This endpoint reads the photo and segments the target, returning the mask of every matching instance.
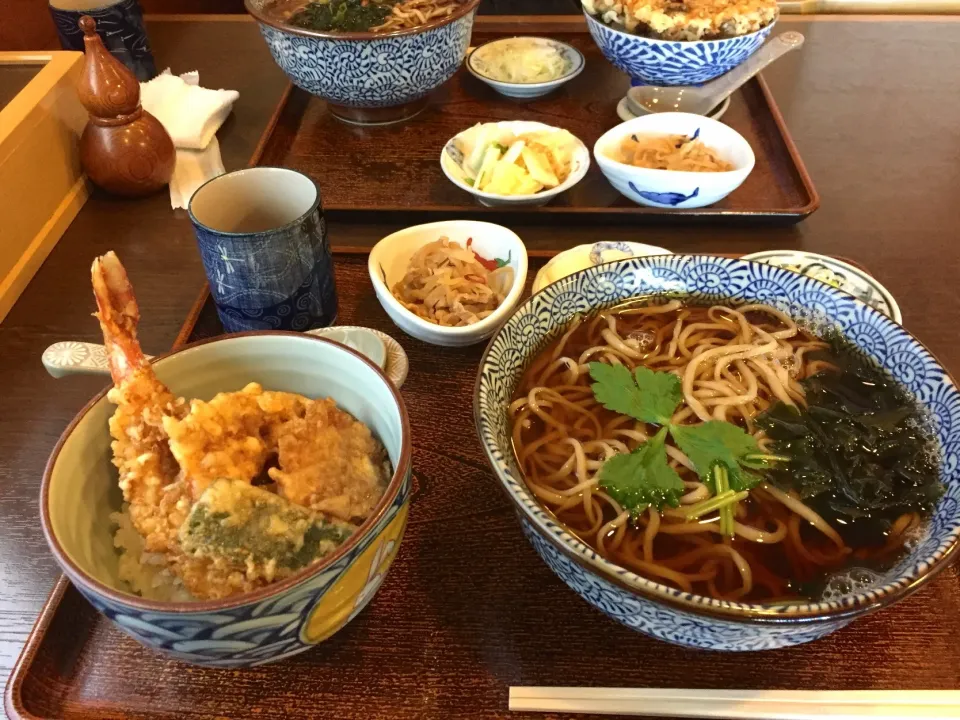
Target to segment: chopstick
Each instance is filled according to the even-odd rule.
[[[899,691],[803,691],[781,690],[726,690],[560,687],[510,687],[509,706],[510,711],[551,712],[704,718],[727,718],[737,720],[847,720],[857,718],[871,718],[875,720],[905,720],[912,718],[955,720],[960,717],[960,691],[909,690]]]

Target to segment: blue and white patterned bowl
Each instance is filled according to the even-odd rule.
[[[285,24],[262,12],[270,0],[245,0],[245,7],[259,22],[261,32],[276,62],[295,85],[329,102],[333,113],[347,121],[379,123],[396,121],[410,117],[425,106],[428,94],[453,76],[466,57],[479,0],[468,0],[454,15],[412,29],[380,33],[343,33],[314,31]]]
[[[638,83],[657,86],[678,85],[700,85],[729,71],[744,61],[764,43],[775,23],[770,24],[753,33],[737,37],[698,41],[666,41],[634,34],[608,26],[584,11],[589,31],[604,56],[615,66],[629,75]]]
[[[602,135],[594,145],[593,155],[604,176],[617,191],[633,202],[651,207],[670,209],[690,209],[703,207],[717,203],[741,186],[755,167],[755,155],[748,141],[733,128],[717,120],[691,113],[665,112],[640,116],[616,126]],[[670,170],[636,166],[620,161],[622,144],[629,136],[661,136],[680,135],[697,138],[733,167],[729,171],[703,172]]]
[[[956,556],[960,534],[960,394],[951,378],[929,351],[898,324],[851,296],[818,281],[784,269],[753,262],[708,256],[669,255],[626,259],[590,268],[559,280],[524,302],[492,339],[481,362],[475,390],[475,418],[481,442],[495,472],[515,506],[525,535],[550,568],[585,600],[614,619],[658,639],[690,647],[721,650],[759,650],[789,646],[817,639],[846,625],[855,618],[891,604],[912,593],[942,569]],[[723,300],[772,303],[793,315],[836,327],[860,349],[877,360],[931,412],[941,452],[941,479],[947,488],[923,534],[906,557],[869,588],[828,601],[784,606],[767,606],[717,600],[686,593],[644,578],[607,561],[563,528],[540,505],[524,483],[512,452],[508,407],[523,370],[542,348],[557,337],[575,315],[610,307],[632,298],[649,295],[686,296],[696,303]]]
[[[96,609],[143,645],[192,664],[219,667],[242,667],[272,662],[308,650],[350,622],[374,596],[398,550],[406,523],[411,487],[411,442],[408,416],[397,389],[372,362],[342,345],[306,334],[268,331],[230,335],[191,345],[155,360],[156,375],[178,396],[205,398],[258,381],[266,389],[301,393],[310,397],[329,397],[368,426],[384,444],[396,471],[382,498],[367,521],[334,554],[273,585],[222,600],[191,602],[162,602],[138,597],[119,576],[119,557],[114,547],[111,513],[120,509],[122,500],[112,459],[108,421],[114,410],[104,390],[82,410],[61,437],[48,462],[41,489],[41,522],[50,550],[70,580]]]

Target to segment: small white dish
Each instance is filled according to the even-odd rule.
[[[466,67],[472,75],[488,85],[502,95],[517,99],[531,99],[542,96],[558,88],[581,73],[585,66],[584,55],[568,44],[548,38],[522,36],[497,39],[479,46],[470,51],[466,61]],[[497,80],[485,74],[482,68],[482,55],[494,48],[500,48],[519,42],[531,42],[555,48],[564,59],[566,67],[563,75],[550,81],[527,83],[509,82]]]
[[[383,238],[371,250],[368,261],[368,271],[378,299],[393,322],[407,334],[434,345],[457,347],[479,343],[494,334],[519,302],[525,286],[528,264],[526,249],[520,238],[510,230],[499,225],[479,221],[455,220],[436,222],[407,228]],[[491,315],[472,325],[461,327],[444,327],[420,318],[408,310],[392,295],[391,288],[406,274],[412,255],[423,246],[444,237],[465,246],[472,239],[471,247],[480,256],[509,265],[514,271],[514,283],[504,301]]]
[[[565,181],[556,187],[530,195],[507,196],[480,191],[468,184],[460,165],[463,156],[453,143],[461,133],[447,141],[441,152],[440,162],[443,172],[450,181],[476,198],[480,204],[491,207],[539,206],[545,204],[558,195],[574,186],[585,176],[590,165],[590,151],[582,141],[577,138],[578,145],[573,156],[571,171]],[[505,130],[516,134],[548,130],[560,130],[558,128],[534,121],[502,121],[495,124]]]
[[[750,260],[788,269],[824,282],[855,297],[886,315],[898,323],[902,325],[902,313],[896,301],[890,292],[874,278],[860,269],[846,262],[829,256],[798,250],[775,250],[755,253],[743,256],[742,260]]]
[[[383,370],[386,366],[387,353],[384,342],[373,330],[354,326],[334,326],[312,330],[309,334],[326,338],[344,345],[361,353]]]
[[[646,113],[643,115],[637,115],[631,110],[628,98],[625,96],[618,102],[616,110],[618,117],[624,122],[636,119],[638,117],[643,117],[651,113]],[[731,98],[728,96],[712,110],[704,116],[718,121],[726,112],[730,106]]]
[[[536,275],[532,285],[531,293],[537,293],[548,285],[581,270],[608,262],[627,258],[654,255],[668,255],[673,253],[665,248],[640,243],[603,241],[590,244],[586,244],[574,247],[559,253],[546,263]]]
[[[721,122],[698,115],[686,113],[656,113],[622,123],[601,136],[594,146],[594,157],[609,182],[623,195],[632,201],[645,206],[670,209],[683,209],[704,207],[720,201],[740,186],[753,169],[756,158],[748,142],[737,132]],[[624,139],[634,134],[679,135],[693,136],[698,132],[701,141],[734,166],[734,170],[723,172],[690,172],[636,167],[613,159]]]

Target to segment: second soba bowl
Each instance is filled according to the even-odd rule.
[[[501,484],[514,505],[525,535],[548,566],[587,602],[619,622],[658,639],[695,648],[736,651],[771,649],[812,641],[844,626],[855,618],[887,606],[909,595],[945,567],[956,554],[960,529],[960,394],[946,371],[920,343],[892,320],[840,290],[790,271],[752,262],[719,257],[670,255],[625,259],[586,269],[555,282],[523,303],[492,339],[480,364],[475,391],[475,419],[482,445]],[[513,450],[510,408],[524,370],[548,344],[558,339],[576,316],[588,314],[643,297],[678,298],[702,305],[724,300],[734,304],[773,303],[792,317],[815,318],[819,326],[836,328],[856,350],[878,361],[931,417],[931,430],[941,458],[940,480],[945,489],[926,519],[916,527],[904,554],[892,567],[861,578],[854,587],[834,586],[835,592],[818,600],[763,604],[711,598],[659,583],[612,563],[572,533],[538,501],[521,474]]]
[[[479,0],[465,0],[459,4],[446,0],[437,0],[437,10],[447,13],[423,23],[399,29],[361,32],[311,29],[288,22],[289,8],[304,7],[308,2],[287,2],[283,0],[245,0],[245,7],[256,20],[275,61],[295,85],[327,101],[331,112],[340,119],[359,124],[382,124],[408,119],[425,109],[429,93],[451,78],[465,60]],[[422,6],[409,14],[422,13]]]

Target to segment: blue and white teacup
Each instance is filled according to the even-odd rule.
[[[338,304],[331,253],[318,187],[309,177],[289,169],[270,167],[255,167],[222,175],[203,184],[190,199],[189,210],[213,299],[225,331],[282,330],[304,331],[333,324],[337,316]]]
[[[79,26],[80,19],[85,16],[91,16],[96,24],[96,30],[107,50],[133,72],[137,79],[142,82],[149,81],[157,75],[155,63],[145,29],[142,11],[137,0],[49,0],[50,12],[56,26],[61,46],[64,50],[85,51],[84,33]]]

